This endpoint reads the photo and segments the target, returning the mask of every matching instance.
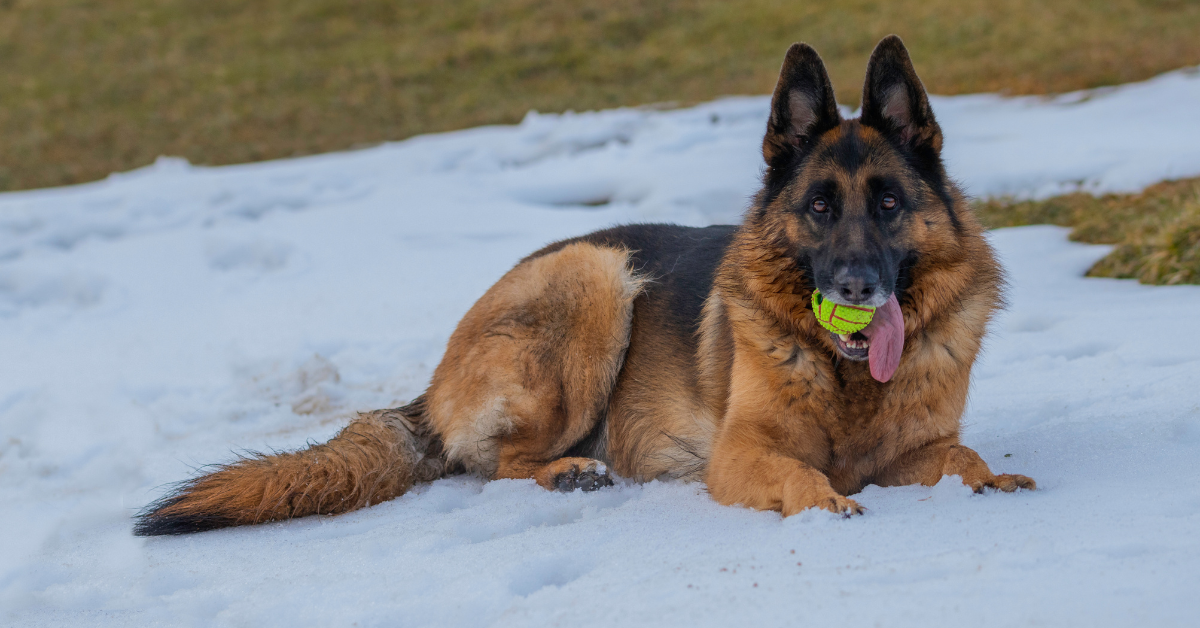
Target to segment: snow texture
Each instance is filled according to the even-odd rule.
[[[331,437],[352,411],[395,406],[421,393],[457,319],[516,259],[552,240],[627,221],[668,221],[694,225],[736,221],[758,184],[767,98],[742,96],[675,111],[628,109],[579,114],[529,115],[520,125],[471,129],[352,152],[223,168],[199,168],[174,158],[94,184],[0,195],[0,611],[0,622],[23,626],[277,626],[812,625],[1194,625],[1200,606],[1200,335],[1190,331],[1200,305],[1200,287],[1153,287],[1081,276],[1106,248],[1069,243],[1062,228],[1034,227],[997,231],[991,236],[1010,274],[1012,307],[994,323],[975,377],[963,437],[999,472],[1025,472],[1039,481],[1038,492],[974,495],[951,477],[934,487],[868,488],[856,498],[869,512],[849,521],[811,510],[795,517],[715,505],[700,485],[626,482],[596,493],[551,494],[530,482],[448,478],[364,511],[173,538],[134,538],[130,515],[201,464],[230,460],[233,451],[295,448]],[[1200,75],[1182,70],[1139,84],[1048,99],[983,95],[933,99],[946,136],[947,167],[975,195],[1042,196],[1066,190],[1134,190],[1160,179],[1200,174]]]

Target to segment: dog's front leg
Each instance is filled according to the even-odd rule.
[[[716,441],[709,467],[707,480],[709,491],[717,502],[727,505],[739,504],[757,509],[780,511],[785,517],[815,507],[848,516],[862,513],[863,509],[856,502],[841,495],[833,489],[826,474],[808,464],[780,453],[768,442],[764,442],[761,434],[751,434],[752,430],[736,429],[724,432]]]
[[[944,476],[955,475],[961,477],[964,484],[971,487],[975,492],[982,492],[985,487],[995,488],[1009,493],[1019,488],[1034,490],[1037,482],[1027,476],[1012,474],[995,475],[977,452],[960,444],[957,437],[948,437],[934,441],[908,453],[900,458],[875,479],[873,483],[883,486],[896,486],[913,484],[934,485]]]

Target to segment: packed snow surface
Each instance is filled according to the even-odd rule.
[[[627,221],[668,221],[694,225],[736,221],[757,186],[767,99],[731,98],[677,111],[623,110],[528,117],[518,126],[478,128],[346,153],[233,167],[199,168],[173,158],[90,185],[0,195],[0,620],[15,625],[375,626],[568,625],[1195,626],[1200,611],[1200,334],[1195,333],[1200,287],[1155,287],[1081,276],[1106,248],[1069,243],[1062,228],[1035,227],[997,231],[991,236],[1010,274],[1012,307],[995,322],[975,375],[963,436],[997,471],[1026,473],[1040,482],[1037,492],[974,495],[951,477],[934,487],[868,488],[856,498],[869,512],[849,520],[812,510],[794,517],[716,505],[699,484],[626,483],[594,493],[551,494],[530,482],[447,478],[365,511],[180,537],[134,538],[131,515],[199,465],[230,460],[234,451],[296,448],[332,436],[352,411],[394,406],[421,393],[460,314],[520,257],[552,240]],[[1144,83],[1050,99],[971,96],[933,100],[946,136],[947,166],[972,194],[1042,196],[1064,190],[1133,190],[1163,178],[1200,174],[1200,76],[1183,70]]]

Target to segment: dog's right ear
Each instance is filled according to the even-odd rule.
[[[821,58],[810,45],[795,42],[787,51],[771,103],[771,110],[763,145],[763,157],[769,167],[776,167],[804,147],[816,136],[838,125],[841,120],[830,79]]]

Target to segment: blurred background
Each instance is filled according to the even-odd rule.
[[[0,0],[0,191],[85,182],[150,163],[159,155],[180,155],[197,164],[227,164],[347,149],[433,132],[518,120],[529,110],[553,112],[656,103],[687,104],[724,95],[770,93],[785,47],[798,39],[815,45],[829,65],[841,103],[856,105],[866,59],[878,38],[893,31],[903,36],[930,91],[940,94],[982,93],[1047,94],[1134,81],[1200,61],[1200,0],[902,0],[716,1],[414,0],[156,0]]]

